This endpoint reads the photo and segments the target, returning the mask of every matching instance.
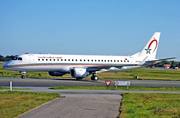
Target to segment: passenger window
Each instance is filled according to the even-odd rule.
[[[63,59],[60,60],[63,61]]]
[[[92,62],[94,61],[92,60],[91,60]]]
[[[116,60],[113,61],[116,62]]]
[[[59,61],[59,59],[56,60]]]
[[[48,61],[48,59],[45,60]]]
[[[51,62],[51,59],[50,60]]]
[[[44,61],[44,59],[41,60]]]
[[[74,61],[73,58],[72,61]]]

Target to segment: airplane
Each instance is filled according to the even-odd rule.
[[[78,80],[85,78],[87,76],[92,75],[90,80],[95,80],[97,81],[99,79],[97,75],[98,73],[107,72],[117,72],[135,69],[145,66],[153,65],[160,62],[164,60],[173,59],[175,58],[156,59],[156,54],[159,42],[160,34],[160,32],[155,32],[141,51],[133,55],[129,56],[110,56],[78,55],[66,55],[44,54],[24,54],[17,56],[3,65],[3,68],[9,70],[20,71],[22,74],[21,78],[24,79],[27,71],[46,71],[48,72],[50,76],[62,76],[68,73],[73,77],[77,79]]]

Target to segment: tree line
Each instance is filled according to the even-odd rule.
[[[0,54],[0,61],[6,62],[14,58],[16,55],[15,56],[13,55],[9,56],[8,54],[5,58],[4,56]]]
[[[159,63],[154,65],[156,67],[164,67],[164,64],[169,64],[170,65],[170,69],[171,68],[179,67],[180,69],[180,62],[170,61],[165,60]],[[8,55],[4,57],[4,56],[0,54],[0,61],[6,62],[12,59],[16,56],[18,55],[12,55],[10,56]]]
[[[171,68],[179,67],[180,69],[180,62],[170,61],[165,60],[159,63],[154,65],[156,67],[164,67],[164,64],[169,64],[170,65],[170,69]]]

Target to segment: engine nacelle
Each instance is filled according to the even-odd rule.
[[[62,76],[66,73],[64,73],[57,71],[50,71],[48,72],[50,76]]]
[[[70,73],[72,77],[79,78],[84,78],[89,75],[89,72],[87,72],[86,68],[75,68],[71,69],[71,72]]]

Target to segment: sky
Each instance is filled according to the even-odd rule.
[[[180,51],[179,47],[180,41],[180,0],[0,0],[0,54],[4,56],[9,55],[18,55],[26,53],[33,53],[37,54],[41,53],[46,54],[67,54],[90,55],[106,55],[125,56],[132,55],[140,51],[155,32],[161,32],[160,41],[156,58],[178,57],[174,61],[180,61]]]

